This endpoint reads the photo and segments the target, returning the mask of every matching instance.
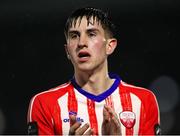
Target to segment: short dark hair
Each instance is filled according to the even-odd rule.
[[[80,22],[84,16],[85,17],[86,17],[88,21],[91,19],[92,16],[93,20],[99,22],[97,23],[101,23],[102,26],[105,31],[109,33],[108,34],[111,38],[114,37],[115,37],[116,33],[115,26],[110,19],[108,15],[109,14],[99,9],[91,7],[84,7],[86,8],[81,8],[74,11],[69,17],[66,22],[64,30],[64,33],[66,37],[68,36],[68,32],[71,27],[76,25],[78,19],[80,19]]]

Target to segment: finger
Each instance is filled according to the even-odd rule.
[[[109,114],[107,109],[104,105],[103,112],[103,121],[109,121]]]
[[[80,135],[84,134],[87,129],[89,128],[89,124],[87,123],[81,127],[78,128],[75,132],[76,135]]]
[[[110,117],[114,117],[113,116],[117,118],[118,118],[118,117],[114,110],[110,107],[106,105],[104,106],[107,111],[110,115]]]
[[[80,122],[76,122],[70,127],[69,134],[70,135],[74,135],[78,128],[79,129],[81,125],[81,123]]]
[[[108,112],[112,111],[112,108],[110,106],[106,105],[104,105],[104,107]]]
[[[119,120],[116,119],[118,118],[113,117],[112,120],[111,120],[115,127],[114,133],[121,135],[122,134],[121,129],[121,125],[119,121]]]
[[[115,126],[120,127],[121,126],[119,121],[117,117],[112,117],[112,120]]]
[[[84,135],[93,135],[93,129],[89,129]]]
[[[76,124],[76,116],[74,115],[69,115],[70,122],[70,126],[72,126],[75,122]]]
[[[116,126],[120,126],[119,118],[118,117],[114,110],[110,107],[109,108],[106,104],[105,109],[107,109],[107,111],[110,115],[111,119],[112,119]]]

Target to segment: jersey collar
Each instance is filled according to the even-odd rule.
[[[77,91],[88,98],[97,102],[100,102],[105,99],[114,92],[119,85],[119,84],[121,80],[121,78],[116,74],[114,74],[110,73],[109,76],[111,79],[115,79],[114,83],[112,85],[109,89],[98,95],[95,95],[90,93],[85,90],[84,90],[79,86],[75,80],[74,76],[71,80],[71,81],[73,85],[77,90]]]

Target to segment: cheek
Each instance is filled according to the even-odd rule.
[[[78,41],[76,40],[70,40],[69,43],[69,45],[73,46],[78,44]]]
[[[67,46],[69,50],[73,50],[75,47],[76,49],[77,43],[73,41],[72,41],[70,42],[69,42]]]
[[[72,58],[74,55],[75,46],[71,44],[69,44],[68,46],[67,44],[67,49],[68,53]]]
[[[101,38],[98,38],[94,39],[94,40],[90,42],[91,46],[94,46],[96,48],[104,48],[105,46],[105,40]]]
[[[105,43],[103,39],[97,39],[95,40],[94,40],[91,42],[89,44],[93,51],[94,52],[96,52],[98,54],[103,54],[101,53],[105,51]]]

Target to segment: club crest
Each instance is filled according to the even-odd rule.
[[[120,113],[119,112],[119,117],[122,124],[127,128],[132,128],[134,125],[136,120],[135,113],[131,111],[124,111]]]

